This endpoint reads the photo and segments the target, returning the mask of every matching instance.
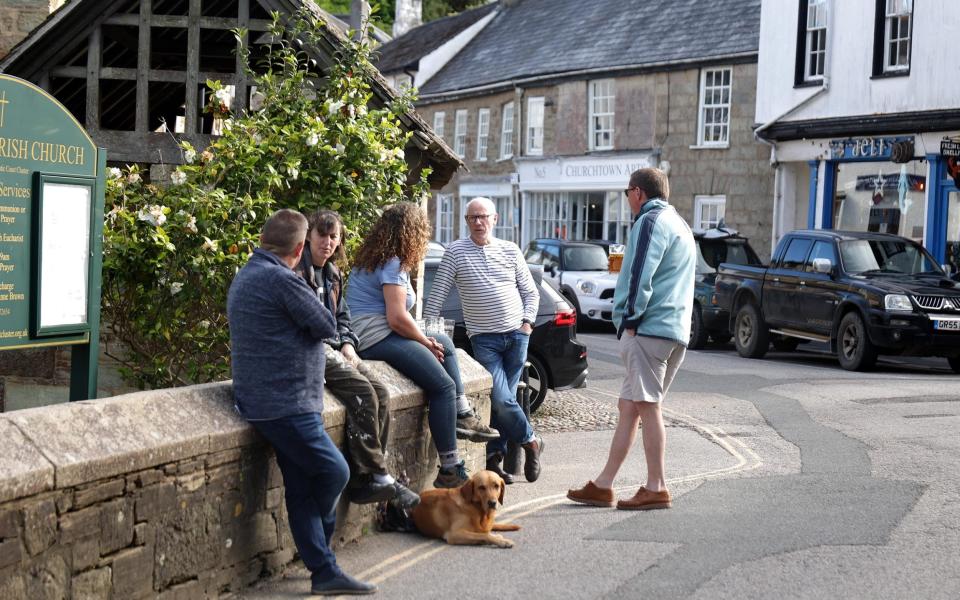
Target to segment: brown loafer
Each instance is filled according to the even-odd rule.
[[[659,492],[653,492],[648,490],[644,487],[640,487],[638,491],[631,498],[617,501],[616,508],[622,510],[640,510],[667,509],[672,507],[671,493],[667,490],[663,490]]]
[[[601,507],[614,507],[614,493],[612,489],[606,488],[601,488],[595,485],[593,481],[589,481],[584,487],[579,489],[570,489],[567,494],[567,498],[575,502],[582,504]]]

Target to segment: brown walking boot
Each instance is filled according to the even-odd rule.
[[[575,502],[582,504],[601,507],[614,507],[614,491],[610,488],[604,488],[598,487],[593,481],[589,481],[586,485],[579,489],[570,489],[567,494],[567,498]]]
[[[616,508],[622,510],[638,510],[667,509],[672,507],[672,502],[670,493],[667,489],[657,492],[648,491],[645,487],[640,487],[638,491],[631,498],[623,500],[618,500]]]

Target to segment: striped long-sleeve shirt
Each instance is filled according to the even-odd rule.
[[[468,336],[483,333],[504,333],[519,329],[525,321],[534,322],[538,311],[539,301],[539,292],[519,248],[511,242],[493,238],[489,244],[481,246],[466,238],[451,243],[446,250],[435,277],[433,286],[423,312],[425,317],[438,316],[444,301],[453,286],[457,286],[461,299]]]

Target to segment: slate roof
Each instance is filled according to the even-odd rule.
[[[485,28],[433,77],[420,88],[421,98],[482,86],[493,86],[519,79],[587,70],[598,72],[623,68],[641,68],[754,54],[759,50],[760,0],[519,0],[511,6],[501,6],[499,12]]]
[[[484,17],[497,8],[498,3],[495,2],[454,15],[428,22],[385,44],[378,49],[379,59],[374,63],[381,72],[388,73],[416,66],[418,60],[436,49]]]

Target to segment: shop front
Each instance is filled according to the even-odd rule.
[[[801,144],[809,150],[812,146],[819,153],[808,160],[809,174],[806,205],[807,228],[891,233],[922,243],[941,263],[950,265],[954,272],[960,271],[960,144],[960,136],[939,133],[887,137],[869,136],[786,143],[781,145],[788,155]]]
[[[536,238],[552,238],[572,240],[607,240],[624,244],[632,221],[631,211],[623,192],[627,186],[631,173],[638,169],[657,165],[657,156],[650,153],[597,157],[562,157],[540,160],[517,160],[517,167],[522,208],[521,247]]]

